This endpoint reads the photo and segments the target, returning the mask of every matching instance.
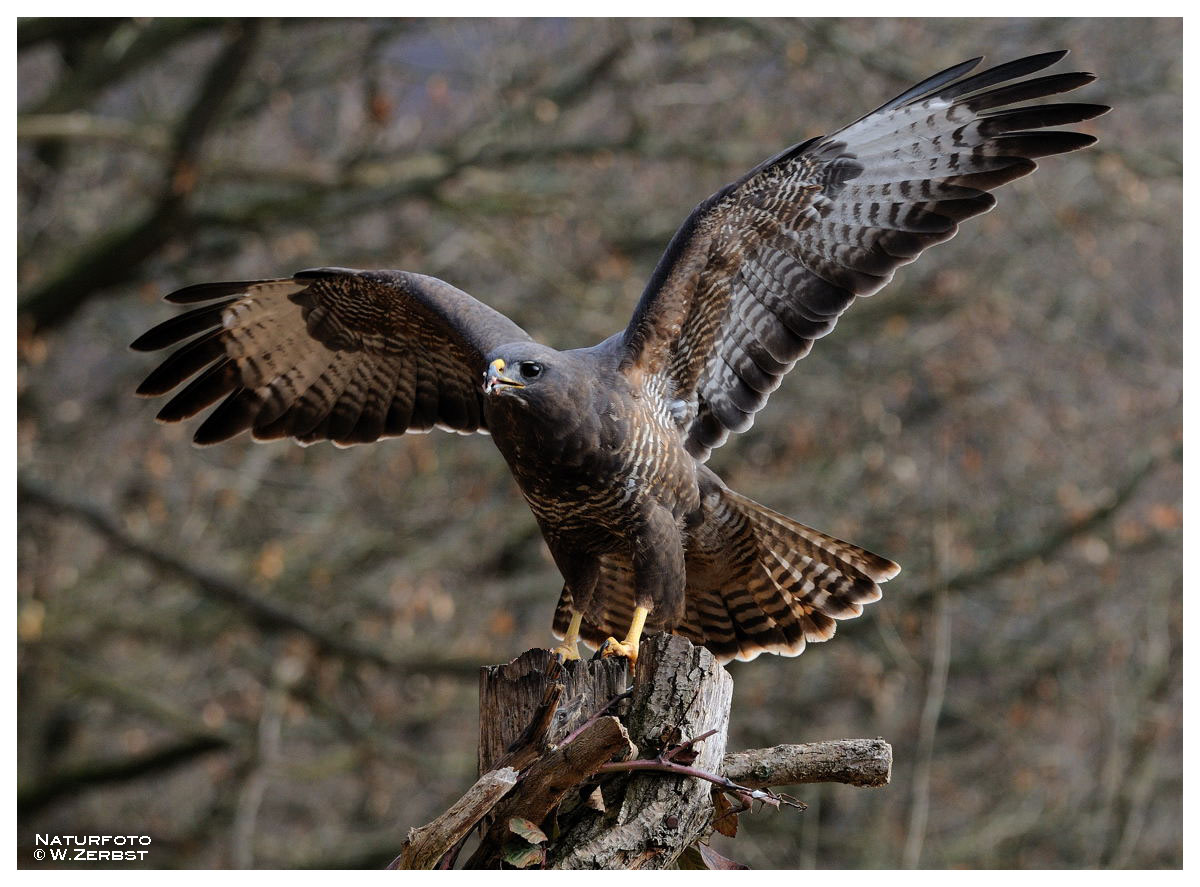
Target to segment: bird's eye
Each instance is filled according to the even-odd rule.
[[[543,368],[540,363],[533,361],[525,361],[520,363],[519,370],[522,378],[530,380],[538,378],[543,373]]]

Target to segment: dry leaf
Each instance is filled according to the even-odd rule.
[[[525,868],[536,865],[540,865],[545,860],[545,848],[528,844],[520,845],[514,844],[507,847],[503,857],[504,861],[517,868]]]
[[[531,844],[539,844],[547,841],[547,836],[536,824],[527,819],[518,817],[514,817],[509,820],[509,830],[523,838]]]
[[[716,790],[712,793],[715,812],[713,826],[717,832],[728,837],[736,837],[738,826],[738,815],[733,804],[721,790]]]

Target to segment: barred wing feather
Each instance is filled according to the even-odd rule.
[[[301,272],[288,279],[194,285],[167,296],[168,301],[185,304],[211,302],[159,324],[133,343],[134,350],[152,351],[181,344],[137,389],[141,396],[159,396],[192,379],[157,415],[164,422],[184,420],[220,402],[193,435],[196,444],[214,444],[249,430],[256,441],[290,437],[305,444],[326,440],[345,446],[437,427],[462,433],[486,431],[481,398],[485,354],[500,344],[529,340],[527,334],[507,318],[441,280],[405,272],[328,268]]]
[[[692,454],[702,461],[733,432],[746,430],[784,376],[836,322],[857,296],[869,296],[888,284],[897,268],[914,260],[928,247],[952,238],[961,221],[989,210],[996,202],[990,191],[1037,168],[1034,158],[1076,150],[1095,142],[1093,135],[1043,129],[1088,120],[1110,110],[1104,105],[1071,103],[1008,106],[1073,90],[1094,80],[1090,73],[1066,73],[1022,80],[1064,58],[1066,51],[1031,56],[964,77],[980,60],[966,61],[926,80],[838,132],[797,145],[768,160],[697,207],[673,239],[650,282],[624,335],[625,367],[665,375],[672,395],[671,409]]]

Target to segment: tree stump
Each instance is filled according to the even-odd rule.
[[[708,651],[669,634],[644,639],[630,696],[605,715],[595,716],[625,692],[629,663],[622,658],[571,661],[556,670],[550,652],[532,649],[510,663],[481,670],[479,772],[526,757],[533,737],[541,731],[541,748],[553,749],[571,737],[570,749],[608,720],[605,734],[626,757],[654,755],[671,745],[711,732],[696,748],[695,767],[719,772],[723,760],[733,681]],[[555,868],[660,868],[668,865],[702,833],[711,818],[710,784],[683,776],[632,773],[607,784],[597,799],[588,780],[607,761],[576,753],[575,763],[550,761],[522,797],[519,789],[498,808],[496,822],[466,866],[487,868],[499,863],[508,820],[517,815],[524,820],[543,812],[544,803],[530,803],[531,795],[551,796],[557,808],[558,839],[547,850],[545,865]],[[526,728],[545,719],[546,701],[556,696],[555,683],[563,686],[559,707],[544,730]],[[573,798],[554,786],[575,780]]]
[[[507,664],[482,668],[480,686],[479,781],[445,815],[411,832],[392,868],[451,868],[474,827],[481,833],[479,846],[465,863],[465,868],[538,867],[562,869],[659,869],[672,866],[686,852],[687,862],[716,868],[739,867],[709,850],[703,843],[714,824],[715,801],[722,812],[714,826],[732,835],[737,815],[756,801],[804,808],[799,802],[768,790],[767,786],[829,780],[860,786],[883,786],[890,776],[891,748],[881,740],[843,740],[725,754],[734,681],[709,652],[673,635],[644,637],[631,688],[628,663],[623,657],[561,663],[547,650],[531,650]]]

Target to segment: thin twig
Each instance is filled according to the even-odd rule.
[[[641,759],[624,762],[613,762],[602,765],[597,772],[603,773],[626,772],[659,772],[705,780],[743,799],[759,800],[777,807],[782,804],[800,809],[806,809],[806,805],[788,796],[768,790],[750,788],[734,782],[725,777],[665,759],[661,757],[654,759]]]
[[[673,762],[679,755],[692,750],[694,745],[717,733],[717,729],[711,729],[689,740],[686,740],[668,749],[661,755],[662,759]]]

